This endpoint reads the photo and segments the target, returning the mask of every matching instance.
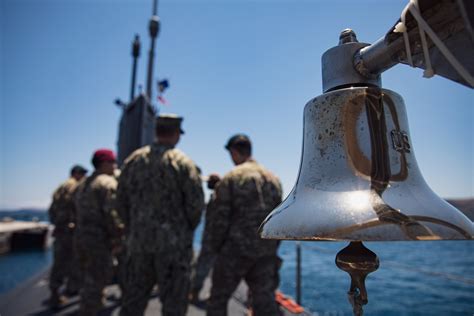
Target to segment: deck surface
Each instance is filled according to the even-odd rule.
[[[48,298],[49,294],[48,283],[49,268],[37,275],[6,294],[0,295],[0,316],[36,316],[59,315],[76,315],[79,307],[79,296],[72,297],[63,305],[61,309],[55,312],[51,311],[48,305]],[[238,287],[228,305],[228,316],[246,316],[248,313],[245,302],[247,297],[247,287],[243,281]],[[106,305],[99,315],[104,316],[109,315],[118,316],[120,309],[118,299],[120,291],[116,285],[111,285],[106,288]],[[149,316],[153,315],[157,316],[161,315],[161,305],[158,294],[151,295],[145,315]],[[205,303],[203,302],[198,306],[190,304],[187,312],[187,316],[206,316]],[[208,297],[210,292],[210,278],[207,278],[200,294],[201,299]],[[282,309],[283,315],[288,316],[295,315]],[[304,313],[297,314],[301,316],[310,314]]]

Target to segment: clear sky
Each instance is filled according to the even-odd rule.
[[[237,132],[247,133],[253,140],[255,158],[279,175],[288,194],[296,180],[301,152],[303,108],[307,101],[322,93],[320,57],[325,51],[337,44],[340,31],[348,27],[354,29],[360,41],[371,43],[384,35],[395,22],[408,1],[388,0],[319,0],[306,1],[300,0],[160,0],[159,10],[162,26],[157,42],[155,76],[169,78],[171,86],[165,95],[170,105],[162,108],[162,112],[174,112],[183,116],[186,133],[178,146],[196,161],[206,175],[211,172],[225,173],[233,166],[223,147],[229,136]],[[121,112],[112,102],[117,96],[128,102],[131,65],[131,43],[136,32],[142,36],[142,50],[137,81],[144,85],[149,44],[147,26],[153,0],[0,0],[0,208],[46,207],[56,186],[67,177],[71,164],[80,163],[92,169],[89,161],[93,150],[102,147],[116,148],[118,122]],[[422,70],[399,65],[383,74],[383,86],[402,95],[406,103],[413,147],[422,173],[433,190],[442,197],[474,197],[474,125],[474,91],[440,77],[429,79],[422,78]]]

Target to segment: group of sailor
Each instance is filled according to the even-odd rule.
[[[279,284],[280,259],[277,255],[278,241],[260,239],[257,231],[264,218],[281,202],[282,190],[279,179],[252,158],[252,145],[248,136],[240,133],[231,137],[225,146],[236,166],[223,177],[213,173],[208,177],[207,186],[214,190],[205,208],[201,171],[192,160],[176,147],[182,135],[182,118],[172,114],[163,114],[156,119],[156,142],[136,150],[126,159],[118,173],[115,154],[111,150],[101,149],[94,152],[92,161],[95,171],[86,178],[87,170],[80,166],[72,167],[70,178],[55,191],[50,209],[50,218],[55,227],[54,262],[50,278],[51,308],[60,308],[65,296],[61,294],[71,295],[80,290],[80,315],[97,315],[103,306],[103,290],[112,278],[113,257],[118,263],[117,278],[121,291],[121,316],[144,315],[152,289],[157,285],[164,315],[185,315],[189,303],[200,303],[199,292],[208,273],[212,268],[212,286],[210,296],[206,303],[207,316],[227,315],[227,303],[242,279],[249,287],[249,306],[255,316],[280,314],[274,294]],[[193,267],[193,235],[206,207],[204,230],[200,254]],[[67,281],[64,294],[58,290]]]

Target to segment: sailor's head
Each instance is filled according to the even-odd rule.
[[[183,118],[174,114],[162,114],[157,117],[156,122],[156,136],[159,143],[175,146],[179,141],[181,136],[184,132],[181,127],[182,122]]]
[[[252,152],[252,145],[250,139],[247,135],[243,134],[236,134],[230,138],[225,146],[226,149],[228,150],[235,165],[238,165],[246,161],[251,158]]]
[[[87,174],[88,170],[83,167],[80,165],[75,165],[71,168],[70,172],[70,176],[74,178],[79,181],[81,179]]]
[[[104,173],[110,175],[114,175],[114,171],[116,168],[116,157],[113,151],[109,149],[99,149],[94,152],[92,159],[92,163],[95,169],[98,173]]]

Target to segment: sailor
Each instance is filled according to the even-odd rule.
[[[158,117],[156,123],[157,142],[134,151],[125,161],[119,181],[118,200],[120,211],[125,221],[127,241],[126,278],[127,289],[122,299],[121,316],[143,315],[151,292],[155,284],[158,283],[163,315],[184,316],[187,309],[190,274],[190,263],[193,254],[192,247],[194,231],[199,222],[204,205],[204,200],[199,168],[181,151],[175,148],[183,132],[181,128],[182,118],[172,114],[163,114]]]
[[[116,167],[116,158],[114,152],[108,149],[99,149],[93,154],[92,163],[95,169],[94,173],[78,186],[76,195],[77,221],[76,243],[84,275],[83,286],[81,293],[81,298],[79,315],[96,315],[103,306],[103,290],[110,280],[112,269],[112,254],[120,243],[120,238],[123,225],[115,208],[117,181],[113,174]]]
[[[190,300],[193,303],[199,303],[199,294],[203,286],[205,279],[212,268],[216,257],[216,252],[212,247],[213,244],[211,240],[212,236],[209,231],[209,220],[213,211],[214,211],[215,193],[213,192],[210,197],[209,201],[206,208],[206,215],[205,225],[201,240],[201,248],[197,259],[192,270]],[[209,175],[207,182],[208,189],[214,190],[221,177],[215,173]]]
[[[65,302],[65,298],[59,294],[59,288],[66,282],[66,294],[72,294],[78,290],[77,274],[74,273],[74,249],[73,244],[76,221],[76,213],[73,196],[78,184],[87,173],[86,169],[80,165],[76,165],[71,168],[70,174],[70,178],[59,186],[54,192],[52,203],[49,209],[49,215],[50,221],[54,226],[54,246],[53,265],[51,271],[49,285],[51,291],[50,304],[53,309],[58,308],[61,302]]]
[[[213,212],[209,216],[209,232],[212,236],[213,248],[218,251],[212,275],[212,288],[207,310],[207,316],[217,316],[227,315],[227,304],[229,299],[241,280],[245,280],[251,293],[253,314],[257,316],[266,315],[280,315],[275,299],[275,292],[279,283],[278,271],[282,261],[277,255],[278,241],[260,239],[257,231],[261,223],[274,207],[281,202],[282,189],[279,179],[273,174],[252,158],[252,146],[249,137],[243,134],[237,134],[230,138],[225,147],[229,152],[235,168],[225,175],[217,186]]]

